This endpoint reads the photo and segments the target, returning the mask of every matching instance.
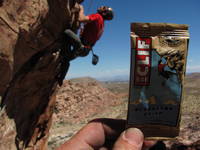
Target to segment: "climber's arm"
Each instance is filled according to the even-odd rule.
[[[79,19],[80,22],[89,22],[90,20],[88,16],[85,16],[84,11],[84,9],[82,5],[80,5]]]

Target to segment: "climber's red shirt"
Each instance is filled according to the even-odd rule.
[[[102,16],[100,14],[96,13],[97,14],[92,14],[88,16],[90,21],[91,22],[86,23],[84,26],[84,28],[82,32],[81,37],[83,40],[83,44],[85,40],[85,43],[87,43],[87,45],[93,46],[96,42],[101,36],[104,30],[104,20]]]

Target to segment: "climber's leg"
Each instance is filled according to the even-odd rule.
[[[69,41],[72,45],[74,48],[74,50],[77,50],[81,48],[82,46],[83,48],[83,45],[80,39],[74,32],[69,29],[68,29],[64,31],[64,33],[70,41]]]
[[[72,55],[71,60],[79,56],[84,57],[88,55],[91,49],[91,46],[86,46],[83,44],[84,40],[82,39],[80,41],[80,39],[74,32],[69,29],[65,30],[64,32],[72,46],[70,49],[72,49],[71,54]],[[81,41],[83,40],[83,42]]]

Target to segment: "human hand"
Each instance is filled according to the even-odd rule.
[[[147,149],[153,145],[154,145],[154,141],[144,141],[144,136],[142,132],[138,129],[134,128],[130,128],[124,131],[126,122],[124,121],[126,120],[103,119],[97,119],[92,121],[84,127],[76,134],[69,140],[67,141],[56,150],[106,150],[110,149],[115,150],[138,150]]]

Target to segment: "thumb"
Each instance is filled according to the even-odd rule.
[[[142,148],[142,147],[144,140],[144,136],[143,134],[139,129],[135,128],[130,128],[128,129],[122,133],[114,145],[113,150],[141,150]]]

